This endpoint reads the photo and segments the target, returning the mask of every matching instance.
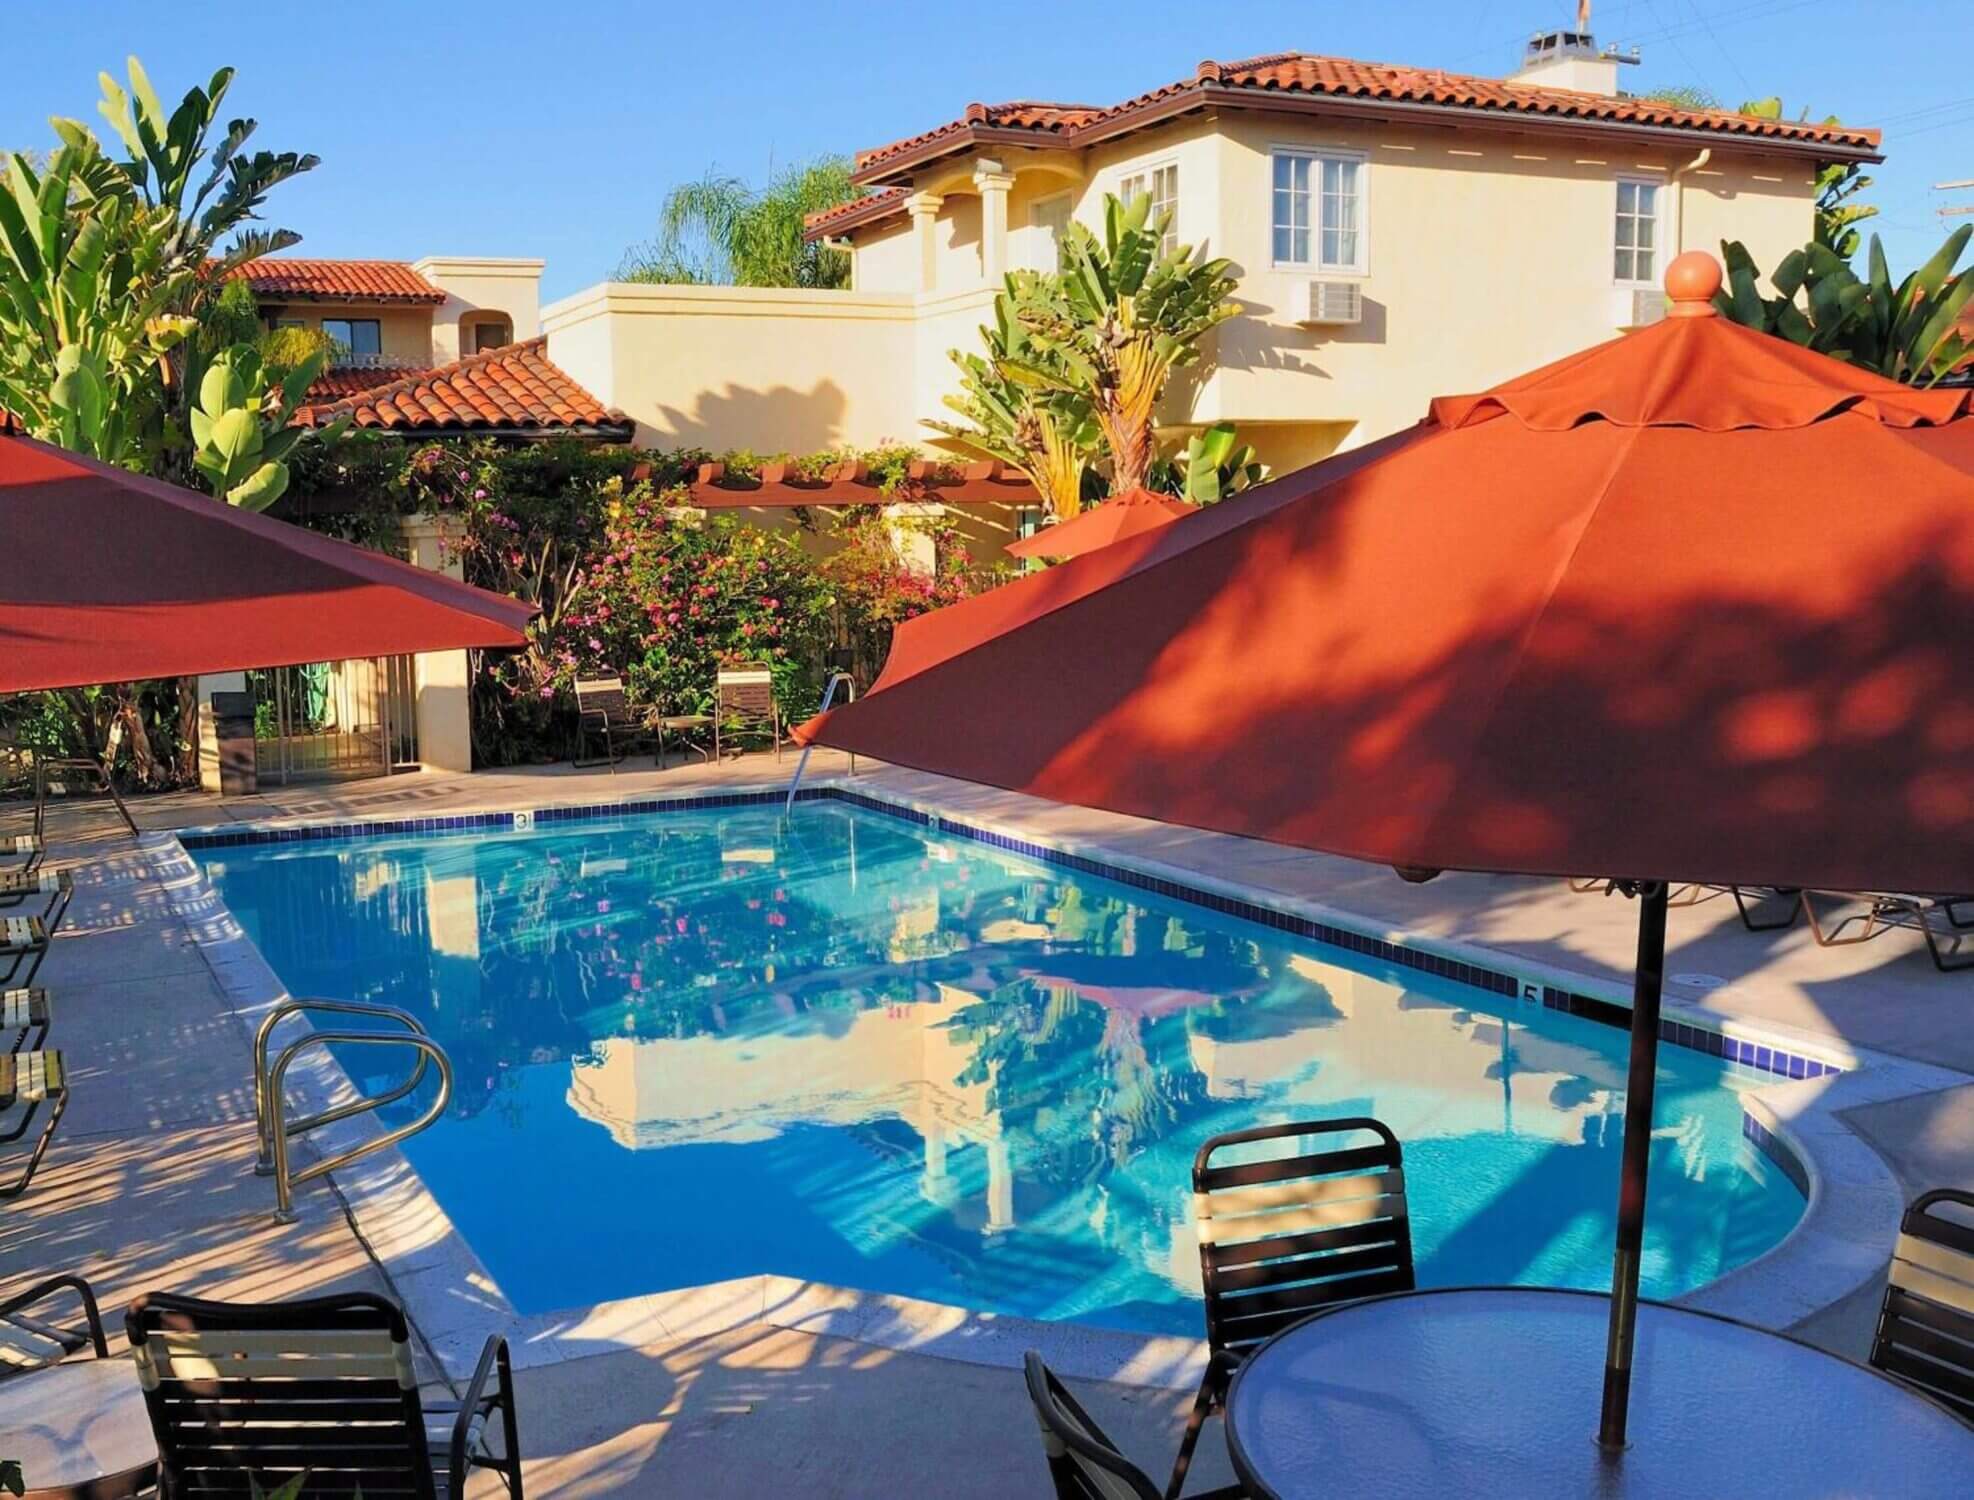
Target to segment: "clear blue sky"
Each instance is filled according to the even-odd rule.
[[[968,101],[1032,98],[1108,103],[1188,74],[1196,62],[1292,49],[1493,74],[1512,70],[1527,32],[1571,20],[1575,0],[1379,0],[1375,3],[1142,0],[1130,6],[1019,0],[977,4],[730,0],[611,5],[585,0],[361,0],[307,7],[0,0],[6,87],[0,94],[0,148],[45,147],[51,112],[96,121],[96,73],[137,52],[168,102],[224,62],[239,69],[229,106],[261,120],[260,144],[316,152],[323,165],[273,198],[276,219],[306,236],[300,254],[410,258],[431,252],[544,256],[544,296],[559,297],[610,274],[628,243],[648,237],[665,188],[714,166],[757,180],[770,163],[879,144],[953,118]],[[1888,158],[1872,194],[1895,270],[1910,269],[1945,233],[1934,208],[1955,196],[1931,192],[1933,182],[1974,176],[1974,5],[1968,0],[1602,0],[1592,17],[1600,41],[1639,44],[1644,61],[1624,74],[1629,89],[1697,82],[1728,102],[1779,92],[1789,105],[1886,128]]]

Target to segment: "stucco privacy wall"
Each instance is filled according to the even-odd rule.
[[[637,422],[636,442],[648,446],[807,452],[838,445],[917,439],[912,296],[900,294],[604,283],[542,309],[549,358],[579,384]]]

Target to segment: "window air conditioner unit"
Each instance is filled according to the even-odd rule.
[[[1356,325],[1362,321],[1361,285],[1351,281],[1313,280],[1304,284],[1303,292],[1304,302],[1298,322],[1307,325]]]
[[[1630,291],[1628,321],[1624,326],[1628,328],[1644,327],[1664,319],[1667,311],[1667,295],[1659,288],[1635,288]]]

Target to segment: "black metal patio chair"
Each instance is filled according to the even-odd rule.
[[[1196,1155],[1192,1180],[1210,1358],[1164,1496],[1179,1496],[1204,1422],[1224,1404],[1233,1373],[1248,1352],[1280,1330],[1336,1302],[1415,1289],[1414,1266],[1400,1143],[1388,1126],[1367,1116],[1266,1126],[1220,1135],[1207,1141]],[[1335,1145],[1345,1136],[1373,1136],[1373,1144]]]
[[[409,1496],[421,1500],[460,1500],[473,1467],[496,1471],[513,1500],[524,1500],[509,1355],[503,1338],[489,1338],[460,1404],[422,1402],[413,1370],[409,1326],[400,1308],[380,1295],[355,1293],[264,1305],[232,1304],[152,1292],[133,1301],[125,1319],[159,1454],[162,1497],[247,1493],[249,1475],[266,1490],[306,1473],[306,1496]],[[444,1488],[440,1488],[436,1455],[444,1454]]]
[[[1927,1395],[1970,1423],[1974,1423],[1974,1193],[1940,1188],[1920,1195],[1905,1211],[1868,1363]],[[1948,1204],[1962,1212],[1952,1219],[1937,1211]]]
[[[1027,1388],[1041,1431],[1049,1468],[1058,1500],[1158,1500],[1159,1493],[1153,1481],[1123,1454],[1053,1374],[1036,1351],[1028,1351],[1023,1359]],[[1246,1492],[1237,1485],[1200,1494],[1195,1500],[1235,1500]]]
[[[107,1342],[96,1299],[89,1284],[80,1276],[65,1274],[47,1278],[12,1296],[0,1300],[0,1381],[52,1365],[88,1346],[98,1358],[109,1358]],[[84,1322],[78,1327],[56,1323],[42,1308],[43,1304],[62,1298],[66,1293],[77,1298]]]

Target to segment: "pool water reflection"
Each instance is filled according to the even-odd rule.
[[[1421,1284],[1492,1281],[1594,1287],[1608,1280],[1626,1038],[1615,1029],[1515,1002],[833,802],[810,802],[786,820],[767,807],[677,813],[528,834],[276,844],[204,852],[220,893],[292,992],[372,999],[413,1009],[450,1051],[458,1081],[451,1116],[405,1150],[518,1310],[540,1312],[766,1271],[1003,1312],[1154,1331],[1197,1331],[1198,1264],[1189,1218],[1191,1157],[1212,1133],[1298,1117],[1375,1113],[1403,1139]],[[1768,1080],[1680,1048],[1663,1051],[1643,1287],[1657,1297],[1692,1289],[1776,1244],[1802,1213],[1802,1195],[1742,1137],[1738,1091]]]

